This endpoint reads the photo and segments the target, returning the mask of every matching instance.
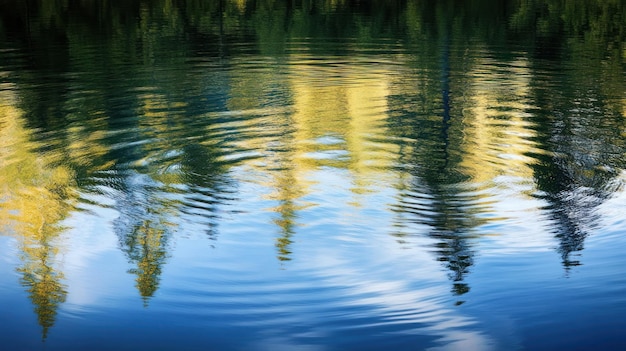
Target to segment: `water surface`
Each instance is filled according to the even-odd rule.
[[[231,1],[136,1],[122,2],[0,1],[0,349],[15,350],[616,350],[626,348],[626,278],[624,274],[626,241],[626,7],[620,1],[469,2]]]

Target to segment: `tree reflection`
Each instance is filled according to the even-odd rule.
[[[58,251],[55,247],[55,243],[51,242],[50,237],[54,237],[54,233],[43,233],[41,239],[34,240],[30,239],[25,240],[19,245],[23,254],[22,259],[26,263],[16,271],[22,274],[21,283],[27,290],[37,316],[38,322],[42,329],[42,338],[45,340],[48,334],[48,330],[54,325],[59,306],[65,301],[67,293],[66,286],[63,282],[64,275],[55,268],[57,264],[56,255]]]
[[[61,248],[61,235],[64,229],[59,222],[63,220],[72,209],[72,202],[76,196],[72,171],[64,166],[57,165],[60,153],[39,153],[40,145],[33,142],[30,130],[24,127],[22,111],[15,107],[15,98],[6,90],[0,94],[0,162],[2,169],[0,176],[0,224],[18,239],[23,265],[16,270],[21,274],[20,282],[27,290],[42,330],[42,338],[46,338],[49,330],[54,324],[58,308],[65,300],[67,293],[63,272],[59,270],[58,255]]]
[[[290,246],[292,243],[292,237],[295,232],[294,228],[296,224],[297,213],[298,207],[296,203],[297,199],[301,196],[301,192],[294,187],[295,179],[291,176],[289,171],[285,171],[286,174],[281,175],[276,181],[277,192],[277,196],[279,203],[275,210],[279,217],[273,220],[280,229],[280,235],[276,240],[276,246],[278,250],[278,259],[281,261],[287,261],[291,260],[291,255]]]
[[[139,114],[134,122],[140,135],[131,135],[123,142],[130,147],[125,153],[117,155],[116,163],[121,177],[115,182],[120,195],[116,206],[121,215],[116,222],[116,230],[121,247],[134,267],[128,271],[136,276],[136,286],[146,305],[158,289],[162,267],[166,263],[173,233],[183,221],[181,216],[188,214],[195,217],[197,222],[204,222],[208,234],[214,237],[218,219],[215,213],[217,206],[227,200],[223,195],[227,187],[227,180],[224,174],[228,167],[218,160],[220,155],[219,140],[212,139],[211,120],[198,121],[203,111],[198,107],[186,102],[175,86],[160,90],[165,94],[139,94],[128,103],[137,103]],[[132,145],[138,140],[152,140],[150,144]],[[187,143],[190,138],[197,141],[192,146]],[[196,124],[196,129],[187,127]]]
[[[461,144],[463,131],[460,116],[461,107],[455,105],[456,101],[451,96],[452,90],[461,97],[463,82],[451,76],[451,67],[456,62],[464,62],[463,57],[452,57],[450,27],[445,21],[452,23],[452,14],[447,13],[440,17],[444,22],[438,24],[439,38],[439,62],[417,56],[416,66],[424,69],[423,73],[416,73],[415,86],[403,84],[397,87],[403,91],[414,91],[414,97],[404,93],[404,99],[392,99],[389,103],[393,112],[389,122],[393,132],[403,140],[409,141],[401,145],[399,155],[401,164],[411,165],[408,172],[412,179],[400,186],[402,190],[397,211],[410,215],[407,224],[426,229],[427,236],[435,240],[434,250],[438,261],[444,262],[453,283],[452,293],[457,296],[467,293],[470,289],[464,279],[473,263],[474,252],[471,248],[472,230],[482,222],[477,215],[481,210],[477,205],[479,197],[469,194],[463,184],[468,179],[459,166],[462,161]],[[436,52],[436,46],[419,48],[421,52]],[[407,98],[424,102],[420,104],[412,104],[403,100]],[[438,11],[453,11],[445,5],[437,6]],[[439,82],[438,86],[431,83]]]
[[[589,233],[600,224],[599,206],[612,196],[617,187],[622,186],[617,179],[625,165],[623,157],[626,146],[622,133],[626,125],[621,104],[621,93],[626,87],[623,80],[622,53],[623,45],[626,35],[621,29],[626,24],[625,3],[617,1],[564,1],[555,0],[543,2],[531,1],[522,2],[510,19],[514,30],[527,31],[534,29],[540,39],[536,41],[532,58],[535,72],[534,78],[542,75],[541,79],[533,79],[532,89],[537,106],[542,106],[537,112],[537,136],[542,149],[549,152],[535,156],[540,161],[533,167],[535,181],[540,192],[537,196],[546,201],[545,211],[549,219],[554,221],[553,232],[559,243],[558,249],[565,269],[582,264],[577,257],[584,248],[584,242]],[[552,84],[560,87],[557,91]]]
[[[555,236],[559,241],[559,251],[562,257],[562,262],[565,268],[582,264],[579,260],[571,257],[576,253],[581,251],[584,247],[584,241],[591,231],[599,225],[600,216],[597,212],[597,208],[614,194],[615,179],[619,174],[616,170],[624,167],[623,162],[613,163],[610,157],[615,155],[608,150],[591,150],[587,147],[599,140],[591,136],[577,133],[569,134],[573,131],[562,130],[557,134],[547,135],[546,146],[552,150],[549,156],[541,157],[541,161],[535,168],[535,177],[538,189],[543,192],[537,196],[546,201],[547,205],[544,209],[551,220],[555,222],[552,226]],[[568,123],[575,120],[571,117],[558,117],[553,123]],[[613,127],[609,126],[603,132],[605,136],[609,135],[614,132]],[[612,121],[624,128],[623,118],[620,117]],[[577,122],[588,117],[577,116]],[[605,140],[606,145],[611,145],[611,141]],[[555,132],[560,128],[554,128],[551,133]]]
[[[157,290],[174,231],[186,215],[203,222],[213,238],[219,221],[218,207],[229,200],[231,182],[227,175],[231,167],[255,163],[246,159],[227,159],[247,152],[264,155],[276,203],[274,221],[280,233],[275,243],[279,260],[289,260],[301,199],[308,190],[307,175],[326,166],[346,170],[355,178],[353,193],[364,194],[393,167],[386,156],[374,159],[370,140],[385,139],[388,129],[396,144],[385,155],[397,153],[402,175],[410,179],[401,188],[399,211],[406,214],[435,241],[437,259],[445,264],[458,296],[470,290],[464,279],[473,263],[472,232],[481,225],[485,199],[472,193],[469,183],[488,183],[501,174],[529,177],[529,157],[538,162],[530,167],[548,216],[552,219],[565,267],[581,263],[573,256],[583,248],[586,235],[598,224],[597,207],[612,195],[615,179],[624,166],[623,70],[626,10],[624,1],[520,0],[494,3],[489,1],[280,1],[276,0],[170,1],[41,1],[0,2],[1,38],[21,48],[27,57],[14,77],[20,100],[3,111],[6,116],[20,114],[13,105],[25,111],[22,119],[3,119],[4,142],[22,146],[29,139],[46,138],[46,150],[67,150],[68,161],[52,151],[42,161],[33,146],[9,149],[21,163],[7,163],[0,178],[9,199],[2,202],[4,221],[24,238],[24,281],[41,311],[42,325],[51,326],[55,309],[65,296],[61,276],[54,268],[58,222],[67,214],[72,180],[76,176],[84,192],[119,191],[117,233],[121,248],[131,260],[139,294],[147,301]],[[368,47],[353,46],[377,38],[402,38],[403,50],[388,57],[409,63],[411,72],[402,78],[388,78],[395,68],[351,62],[346,54],[370,55]],[[510,39],[529,41],[535,51],[474,60],[480,50],[493,56],[490,45],[510,45]],[[509,63],[516,69],[482,72],[480,64]],[[490,151],[523,160],[496,163]],[[348,157],[319,157],[319,153],[341,149]],[[19,208],[33,217],[18,218],[12,211]],[[294,111],[280,111],[280,103],[289,104]],[[536,117],[532,122],[522,119],[524,113]],[[337,140],[326,144],[317,141],[324,138]],[[251,54],[261,61],[250,65]],[[503,143],[512,147],[506,152],[500,149]],[[333,57],[326,63],[318,57]]]
[[[130,189],[124,189],[131,194],[120,205],[121,216],[116,222],[116,230],[120,241],[120,245],[130,261],[135,267],[128,272],[135,275],[136,286],[146,306],[158,288],[163,265],[167,258],[168,243],[171,236],[173,224],[166,221],[167,213],[167,205],[149,197],[142,199],[131,199],[143,190],[135,187]]]
[[[585,71],[554,78],[564,80],[563,86],[571,87],[557,92],[537,84],[535,92],[542,105],[552,107],[538,112],[538,117],[542,119],[538,132],[545,150],[549,150],[548,154],[538,156],[541,162],[534,167],[534,174],[538,188],[542,192],[537,196],[547,202],[545,210],[549,218],[554,221],[554,235],[559,241],[559,251],[565,268],[581,264],[580,260],[572,257],[584,248],[584,241],[591,231],[600,224],[600,216],[597,211],[598,207],[615,193],[620,172],[626,166],[623,155],[626,145],[621,134],[626,125],[620,106],[616,104],[602,104],[597,101],[609,101],[614,100],[609,96],[602,96],[604,87],[591,84],[585,75],[603,74],[600,67],[596,72],[589,72],[589,65],[585,65]],[[537,65],[551,64],[538,60]]]

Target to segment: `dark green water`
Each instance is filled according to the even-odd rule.
[[[626,3],[622,1],[324,1],[302,0],[0,1],[0,350],[626,350]]]

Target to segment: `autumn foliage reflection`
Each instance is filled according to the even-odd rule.
[[[48,331],[54,324],[58,308],[66,300],[67,290],[59,262],[59,256],[63,247],[63,227],[61,223],[71,210],[76,193],[72,171],[59,163],[62,155],[55,152],[42,153],[38,151],[39,144],[32,142],[32,132],[24,126],[23,112],[15,106],[15,96],[4,90],[0,96],[0,164],[2,168],[0,175],[0,225],[18,240],[22,265],[17,269],[21,276],[20,282],[27,290],[34,307],[39,324],[42,328],[42,338],[46,338]]]
[[[25,1],[16,6],[0,1],[1,38],[24,51],[14,77],[1,77],[12,83],[0,92],[0,226],[18,239],[22,256],[21,281],[30,296],[45,337],[67,292],[58,258],[63,249],[63,220],[70,215],[79,193],[114,194],[114,230],[144,305],[156,295],[178,226],[190,217],[214,240],[217,236],[221,208],[236,197],[237,182],[232,173],[262,175],[253,180],[264,189],[274,231],[273,254],[282,264],[299,256],[294,248],[304,211],[321,204],[306,199],[323,175],[340,174],[348,184],[351,200],[341,204],[359,209],[380,183],[397,192],[396,203],[384,204],[397,214],[398,238],[427,237],[433,261],[439,262],[449,277],[455,297],[471,291],[467,277],[476,264],[481,227],[498,220],[488,216],[499,201],[489,191],[505,183],[524,186],[521,198],[544,201],[538,212],[554,224],[553,236],[565,269],[583,263],[578,257],[590,228],[598,224],[593,212],[612,195],[624,166],[625,90],[623,74],[626,5],[619,1],[512,1],[487,4],[483,1],[245,1]],[[525,52],[517,47],[502,50],[517,41],[530,41]]]

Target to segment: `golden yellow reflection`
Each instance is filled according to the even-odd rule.
[[[42,153],[36,150],[39,145],[32,141],[32,132],[25,126],[21,110],[16,107],[15,98],[10,90],[3,90],[0,94],[0,162],[0,224],[18,239],[23,265],[17,269],[22,276],[20,281],[27,289],[42,329],[43,338],[47,336],[48,329],[53,326],[59,305],[65,301],[67,293],[63,280],[63,273],[59,271],[57,255],[61,249],[61,235],[63,228],[60,223],[68,214],[76,197],[76,192],[72,171],[65,166],[57,164],[63,156],[53,151]]]
[[[389,72],[370,73],[360,77],[363,81],[356,84],[347,91],[347,99],[350,118],[349,125],[349,132],[346,136],[347,148],[351,155],[350,169],[355,177],[354,184],[352,191],[359,194],[368,192],[374,181],[381,181],[390,177],[390,170],[397,151],[395,145],[388,143],[385,124],[388,114],[389,81],[388,80]]]
[[[460,165],[474,182],[482,184],[493,181],[498,176],[512,176],[528,180],[533,179],[532,158],[528,155],[532,152],[541,152],[532,140],[536,136],[529,114],[530,104],[530,85],[531,73],[528,60],[520,58],[506,65],[500,65],[483,55],[468,74],[469,78],[469,90],[466,94],[465,107],[463,111],[463,129],[464,137],[462,143],[463,159]],[[492,67],[499,67],[495,71]]]
[[[124,236],[123,249],[136,267],[129,270],[129,273],[136,275],[135,281],[136,286],[144,302],[144,306],[148,304],[148,300],[152,297],[158,288],[163,264],[165,263],[167,256],[168,225],[162,221],[149,219],[143,219],[133,227],[128,235]]]
[[[264,155],[263,160],[253,159],[245,164],[261,172],[267,172],[268,177],[262,177],[261,184],[273,190],[265,197],[278,203],[269,210],[277,214],[272,222],[278,227],[279,235],[276,239],[275,245],[278,251],[277,258],[281,261],[290,261],[292,237],[297,225],[297,212],[306,207],[300,200],[302,196],[306,195],[311,182],[301,175],[302,170],[297,166],[297,162],[293,147],[297,142],[294,132],[293,120],[288,109],[269,107],[261,110],[257,107],[270,105],[271,96],[268,92],[268,86],[285,91],[290,86],[284,75],[277,75],[269,69],[261,69],[249,74],[231,76],[230,96],[227,105],[230,110],[237,111],[241,114],[234,119],[239,127],[248,131],[254,131],[250,137],[243,138],[235,143],[240,150],[250,150],[259,155]]]
[[[230,1],[234,2],[237,8],[240,12],[245,12],[246,7],[247,3],[247,0],[232,0]]]
[[[302,173],[324,167],[334,167],[348,170],[353,178],[352,191],[357,194],[367,192],[373,180],[382,181],[391,176],[389,169],[393,162],[396,146],[385,142],[387,133],[386,122],[388,115],[388,100],[391,71],[380,66],[370,67],[357,61],[336,63],[328,62],[316,63],[313,58],[305,55],[294,55],[291,59],[290,83],[295,111],[292,117],[295,128],[294,145],[297,163]]]
[[[278,259],[282,261],[286,261],[290,260],[290,245],[292,242],[292,236],[295,231],[297,213],[302,207],[297,204],[298,198],[302,196],[302,192],[298,188],[293,186],[295,179],[291,170],[287,170],[276,176],[275,182],[276,194],[273,195],[279,203],[273,210],[278,214],[278,218],[274,218],[274,222],[280,229],[280,235],[276,240],[276,246],[278,250]]]
[[[184,143],[184,132],[188,128],[175,113],[186,107],[186,103],[169,101],[166,96],[159,94],[143,94],[139,96],[142,106],[139,122],[141,132],[144,140],[150,140],[142,148],[142,153],[144,157],[136,161],[136,165],[146,169],[151,178],[166,185],[178,184],[182,182],[181,172],[177,170],[178,157],[168,157],[167,152],[180,153],[181,143]]]
[[[318,63],[311,57],[304,55],[292,55],[286,72],[277,72],[271,69],[258,69],[248,74],[232,76],[228,104],[228,108],[241,114],[235,118],[242,129],[246,129],[252,137],[242,138],[236,142],[239,149],[252,151],[264,157],[247,161],[246,165],[266,174],[263,184],[273,190],[269,198],[278,202],[277,206],[271,209],[279,216],[273,221],[279,228],[281,235],[277,240],[279,260],[287,260],[298,211],[315,204],[302,203],[301,198],[309,193],[316,177],[314,173],[326,167],[348,171],[350,180],[348,186],[355,196],[352,205],[361,205],[359,196],[370,192],[375,182],[383,182],[394,175],[388,172],[394,161],[397,146],[385,141],[389,90],[389,72],[379,66],[371,68],[358,62],[346,62],[340,65]],[[276,108],[259,109],[258,106],[271,106],[270,88],[289,93],[290,107],[287,111]]]

